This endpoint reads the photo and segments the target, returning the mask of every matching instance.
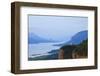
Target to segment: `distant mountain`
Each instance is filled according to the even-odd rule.
[[[40,43],[53,42],[53,40],[49,40],[41,37],[33,33],[29,33],[28,38],[28,42],[29,44]]]
[[[75,45],[80,44],[82,41],[87,39],[88,37],[88,31],[86,29],[85,31],[81,31],[77,33],[73,36],[72,37],[70,40],[64,43],[60,44],[56,44],[53,46],[57,46],[68,45],[73,45],[71,44]]]
[[[82,41],[87,39],[88,37],[88,31],[86,30],[84,31],[82,31],[77,33],[73,36],[72,37],[66,44],[80,44]]]

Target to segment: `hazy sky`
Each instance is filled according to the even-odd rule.
[[[63,16],[43,16],[39,15],[41,16],[37,15],[38,16],[34,15],[29,15],[29,32],[34,33],[41,37],[48,39],[56,40],[58,41],[62,41],[66,40],[66,41],[68,40],[74,35],[78,32],[85,30],[89,29],[88,28],[88,18],[86,17],[77,17],[65,16],[67,17]]]

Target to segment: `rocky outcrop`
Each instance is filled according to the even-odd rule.
[[[87,58],[88,54],[88,41],[86,40],[84,40],[77,48],[73,50],[72,55],[73,58]]]
[[[60,59],[69,59],[82,58],[87,58],[88,52],[88,47],[87,49],[88,45],[88,41],[86,40],[83,41],[83,42],[78,45],[68,45],[61,47],[59,52],[58,57]]]
[[[59,53],[58,58],[61,59],[72,59],[72,54],[73,50],[77,47],[74,45],[69,45],[61,47]]]

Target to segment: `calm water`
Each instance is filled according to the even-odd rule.
[[[59,46],[52,46],[55,44],[59,44],[64,42],[60,42],[58,43],[43,43],[33,44],[29,44],[29,50],[28,54],[29,52],[29,57],[35,57],[44,55],[48,55],[48,51],[49,52],[52,50],[59,49],[61,47]]]

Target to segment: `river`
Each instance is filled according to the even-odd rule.
[[[50,52],[52,50],[59,49],[61,47],[59,46],[53,46],[56,44],[60,44],[64,42],[58,42],[50,43],[52,42],[48,43],[41,43],[33,44],[29,44],[28,49],[28,56],[31,57],[35,57],[44,55],[48,55],[49,53],[47,52]]]

